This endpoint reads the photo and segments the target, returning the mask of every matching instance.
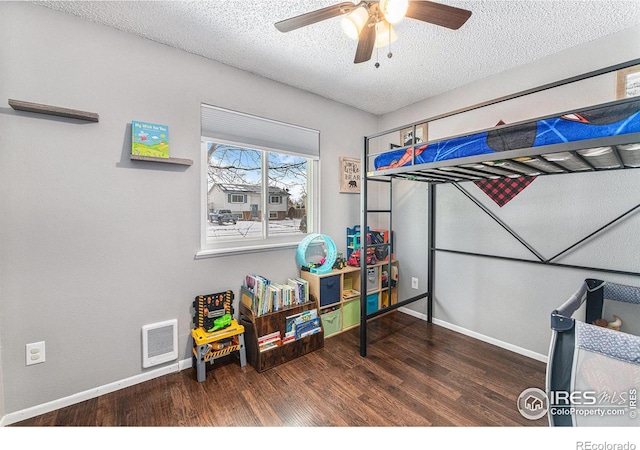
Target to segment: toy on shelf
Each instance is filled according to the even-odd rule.
[[[234,313],[232,304],[234,297],[233,291],[228,291],[211,294],[196,296],[193,304],[195,311],[193,322],[196,328],[202,328],[205,330],[213,330],[216,325],[216,321],[218,318],[218,325],[229,320],[221,318],[228,314],[230,319]],[[221,329],[219,326],[216,330]]]
[[[347,227],[346,231],[347,245],[347,261],[351,258],[352,253],[360,247],[360,239],[361,231],[360,233],[361,228],[359,225],[355,225],[353,228]],[[371,230],[367,229],[367,233]]]
[[[351,256],[348,261],[347,264],[351,266],[358,267],[360,266],[361,254],[361,250],[356,250],[352,252]],[[366,254],[366,261],[367,265],[373,265],[377,263],[375,252],[373,249],[367,249]]]
[[[370,235],[370,245],[374,246],[374,250],[378,261],[387,261],[390,251],[389,238],[389,234],[387,230],[371,230]]]
[[[210,333],[223,329],[231,325],[232,319],[232,318],[231,314],[227,313],[215,319],[214,320],[214,325],[211,329],[207,330]]]
[[[339,252],[338,254],[337,252],[336,260],[332,268],[338,270],[342,269],[347,266],[347,259],[345,258],[343,253]]]
[[[193,350],[194,366],[196,370],[197,380],[199,383],[205,381],[206,375],[206,363],[209,362],[213,364],[216,359],[226,356],[236,351],[239,352],[240,364],[242,368],[247,364],[244,336],[244,327],[238,324],[236,320],[232,319],[228,326],[221,330],[211,333],[207,332],[201,328],[192,329],[191,333],[194,343]]]
[[[397,266],[392,265],[391,268],[391,287],[396,287],[398,279],[398,270]],[[387,270],[383,270],[381,274],[381,284],[383,288],[387,288],[388,286],[388,272]]]
[[[193,306],[195,310],[193,321],[194,327],[191,332],[193,340],[193,356],[198,382],[204,382],[206,375],[206,362],[212,363],[217,359],[237,351],[239,354],[241,367],[246,366],[246,352],[244,338],[244,327],[233,318],[233,305],[234,293],[229,290],[224,292],[197,296],[193,302]]]
[[[335,244],[332,239],[328,236],[320,234],[310,234],[299,243],[297,251],[296,259],[302,270],[307,270],[313,273],[320,274],[330,273],[336,260],[337,253]]]
[[[391,244],[390,243],[388,230],[372,230],[367,227],[366,240],[367,247],[375,252],[376,261],[385,261],[389,258]],[[358,251],[362,245],[361,240],[361,228],[358,224],[351,228],[347,227],[346,235],[347,239],[347,260],[350,261],[353,252]],[[348,265],[356,265],[350,263]]]

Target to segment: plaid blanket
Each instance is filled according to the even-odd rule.
[[[523,176],[518,178],[508,178],[484,180],[476,181],[475,184],[497,204],[501,207],[508,203],[511,200],[532,182],[536,177]]]

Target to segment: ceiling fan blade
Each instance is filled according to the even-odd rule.
[[[371,59],[372,54],[376,38],[375,24],[376,20],[375,16],[371,15],[361,31],[359,37],[354,63],[358,64],[359,63],[365,62]]]
[[[455,30],[461,27],[468,19],[472,15],[471,11],[429,1],[410,1],[406,16],[407,17],[423,21]]]
[[[351,2],[341,2],[341,3],[297,16],[275,23],[275,27],[282,32],[287,32],[328,19],[349,13],[358,6]]]

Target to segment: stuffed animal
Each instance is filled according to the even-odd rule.
[[[617,316],[613,315],[614,320],[613,322],[609,322],[606,320],[602,318],[598,319],[593,322],[593,325],[611,329],[616,331],[620,331],[620,326],[621,328],[622,323],[621,319]]]

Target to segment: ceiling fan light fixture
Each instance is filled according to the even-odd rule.
[[[388,45],[391,43],[396,41],[398,37],[392,25],[384,20],[378,21],[375,26],[376,30],[376,36],[375,47],[380,48]]]
[[[405,17],[455,30],[461,27],[471,16],[471,11],[442,4],[429,0],[382,0],[353,0],[341,2],[292,17],[275,23],[276,29],[283,33],[291,31],[333,18],[342,17],[341,26],[346,35],[358,41],[353,64],[359,64],[368,61],[372,58],[374,48],[386,45],[398,39],[391,25],[395,25]],[[391,58],[392,54],[390,47],[386,57]],[[385,25],[386,32],[381,29]],[[376,67],[380,66],[377,61]]]
[[[379,4],[379,8],[387,22],[391,24],[395,24],[399,22],[404,18],[409,6],[409,0],[380,0]]]
[[[362,29],[368,20],[369,16],[368,10],[364,7],[360,6],[342,18],[341,23],[341,27],[344,33],[350,38],[354,40],[357,40],[359,36]]]

